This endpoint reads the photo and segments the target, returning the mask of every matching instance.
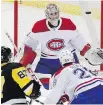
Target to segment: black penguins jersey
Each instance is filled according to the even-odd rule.
[[[25,96],[26,95],[30,96],[31,92],[32,94],[33,86],[33,81],[31,80],[27,77],[25,68],[19,63],[5,63],[1,64],[1,90],[2,88],[1,93],[1,103],[3,103],[13,99],[26,99]]]

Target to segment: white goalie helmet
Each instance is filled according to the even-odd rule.
[[[55,25],[58,21],[59,17],[59,9],[56,4],[48,4],[46,7],[45,11],[45,15],[48,20],[54,25]],[[55,24],[54,24],[54,23],[55,23]]]
[[[62,65],[62,66],[67,63],[71,63],[74,62],[74,58],[72,53],[68,50],[62,50],[59,54],[59,59]]]

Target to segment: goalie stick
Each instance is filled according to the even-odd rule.
[[[14,56],[13,58],[13,62],[15,58],[16,56],[17,58],[18,53],[19,54],[21,50],[21,47],[18,51],[18,49],[14,43],[8,32],[4,30],[5,35],[6,35],[13,46],[17,53],[15,56],[15,57]]]
[[[14,48],[17,52],[18,54],[19,51],[13,41],[8,32],[4,31],[6,36],[7,36],[10,41],[14,47]]]
[[[36,100],[35,99],[36,102],[41,104],[44,105],[44,103],[40,102],[42,101]]]

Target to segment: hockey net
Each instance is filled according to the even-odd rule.
[[[39,20],[45,18],[44,10],[47,4],[53,2],[51,3],[56,3],[59,7],[61,12],[61,16],[64,17],[70,18],[76,25],[79,31],[85,38],[87,40],[92,43],[93,47],[99,47],[103,48],[103,1],[82,1],[84,2],[78,1],[64,1],[56,0],[58,1],[46,0],[47,1],[39,0],[31,0],[33,1],[25,0],[9,0],[11,1],[6,0],[2,0],[1,4],[2,8],[2,23],[3,27],[1,31],[2,31],[2,38],[5,39],[3,38],[7,39],[4,43],[3,41],[2,44],[11,47],[13,50],[13,45],[9,42],[6,36],[3,34],[5,34],[4,30],[9,33],[9,34],[17,47],[19,48],[25,39],[25,37],[30,31],[34,23]],[[85,62],[84,58],[80,57],[81,61],[81,63],[85,64],[87,67],[87,64],[90,68],[94,68],[92,66],[88,65],[89,64]],[[101,65],[101,69],[99,66],[95,67],[98,70],[103,70],[103,65]],[[87,14],[84,13],[87,12]],[[91,14],[88,13],[92,12],[91,13]],[[13,52],[16,53],[16,51]],[[9,43],[11,44],[8,44]]]

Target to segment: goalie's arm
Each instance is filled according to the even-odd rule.
[[[80,54],[85,57],[85,58],[88,62],[90,64],[94,66],[98,65],[103,64],[103,50],[99,48],[94,48],[96,49],[90,48],[92,47],[88,44],[87,45],[86,44],[82,50],[81,52],[80,50]]]
[[[101,48],[97,49],[93,49],[90,44],[86,41],[82,35],[81,36],[77,30],[77,33],[74,38],[70,41],[71,43],[74,47],[75,48],[79,51],[80,51],[80,55],[85,57],[86,59],[87,61],[88,59],[89,64],[94,65],[99,65],[103,63],[103,50],[99,49]]]
[[[84,47],[80,52],[81,55],[85,57],[85,58],[88,62],[90,64],[94,66],[98,65],[103,64],[103,50],[99,48],[94,48],[96,49],[90,48],[92,47],[88,44],[84,46]]]
[[[33,35],[32,31],[28,37],[27,35],[27,38],[24,43],[25,47],[24,45],[24,53],[22,59],[21,58],[20,63],[22,63],[25,67],[29,64],[33,64],[32,63],[37,55],[37,53],[35,51],[38,45],[39,45],[39,41],[38,41],[31,37],[33,36],[32,33]]]

